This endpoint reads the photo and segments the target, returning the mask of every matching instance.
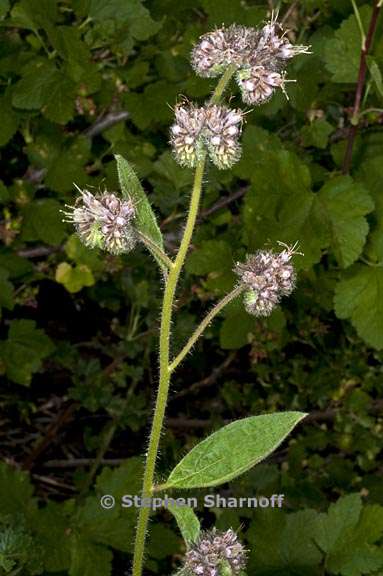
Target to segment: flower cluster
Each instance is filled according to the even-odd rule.
[[[114,254],[126,253],[134,248],[136,241],[135,233],[132,225],[132,221],[135,215],[134,203],[129,199],[121,199],[112,193],[106,192],[94,195],[87,190],[80,190],[81,195],[74,206],[67,206],[68,210],[64,211],[68,222],[73,223],[78,234],[85,245],[91,248],[100,248]]]
[[[239,541],[235,532],[231,529],[225,532],[220,532],[215,529],[207,532],[203,532],[197,543],[186,553],[185,566],[182,572],[186,575],[194,576],[221,576],[224,574],[230,576],[236,576],[242,571],[245,566],[246,560],[246,552],[243,546]]]
[[[247,256],[246,263],[238,263],[235,268],[235,271],[239,277],[241,284],[245,286],[246,290],[244,294],[244,302],[247,312],[256,316],[268,316],[279,302],[282,296],[287,296],[292,292],[295,286],[296,276],[294,269],[290,262],[292,255],[297,253],[295,247],[286,247],[283,251],[277,254],[271,251],[265,250],[260,250],[254,254]]]
[[[262,29],[258,29],[235,25],[218,29],[202,36],[192,52],[192,64],[197,74],[206,77],[211,77],[221,75],[229,64],[237,69],[236,79],[241,91],[244,102],[251,105],[263,103],[271,97],[275,89],[279,87],[283,89],[286,81],[285,70],[286,61],[299,54],[308,53],[310,49],[306,46],[292,45],[274,17]]]
[[[220,169],[225,169],[230,167],[240,158],[241,148],[238,140],[242,130],[243,114],[240,109],[233,109],[220,105],[208,105],[204,107],[197,107],[192,104],[182,104],[175,107],[175,122],[171,128],[171,143],[177,160],[182,166],[194,167],[200,158],[205,148],[207,148],[211,161]]]

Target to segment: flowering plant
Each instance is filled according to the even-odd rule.
[[[233,266],[238,280],[232,291],[214,306],[177,354],[171,356],[171,330],[177,286],[190,245],[197,218],[205,173],[209,161],[220,169],[230,169],[241,155],[240,136],[245,113],[241,110],[230,108],[221,102],[231,80],[235,78],[245,104],[258,105],[268,100],[277,88],[286,89],[285,62],[296,55],[308,52],[308,48],[291,44],[274,17],[260,30],[238,26],[223,27],[203,36],[192,51],[192,64],[197,74],[204,77],[219,77],[218,83],[209,101],[202,106],[186,102],[177,104],[170,139],[175,158],[183,166],[196,169],[189,210],[182,239],[176,256],[173,260],[165,253],[161,233],[154,214],[138,179],[128,162],[120,156],[116,157],[122,195],[107,191],[94,195],[87,190],[80,190],[81,195],[77,202],[65,211],[66,218],[73,223],[80,238],[89,247],[102,249],[114,254],[130,252],[141,241],[159,264],[164,284],[160,334],[159,384],[146,461],[142,492],[144,498],[165,490],[207,487],[222,484],[244,472],[271,453],[306,414],[299,412],[287,412],[248,417],[231,423],[213,434],[192,449],[174,468],[164,483],[155,482],[155,467],[164,420],[171,376],[216,315],[232,300],[242,296],[247,312],[256,316],[268,316],[282,297],[290,294],[295,286],[295,273],[291,260],[297,248],[284,245],[278,253],[268,248],[248,255],[246,261]],[[198,520],[190,508],[186,514],[173,509],[187,546],[184,565],[178,573],[183,576],[233,576],[245,573],[246,553],[233,530],[201,532]],[[150,509],[142,507],[139,512],[134,553],[133,576],[141,576]],[[242,452],[235,451],[240,442]]]

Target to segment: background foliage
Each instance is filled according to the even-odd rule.
[[[1,239],[0,270],[2,409],[2,440],[0,476],[0,574],[58,574],[74,576],[120,574],[129,567],[135,518],[131,509],[101,510],[99,495],[137,493],[141,483],[142,459],[156,382],[158,316],[161,282],[152,260],[139,250],[125,258],[87,251],[63,221],[59,210],[74,200],[73,184],[117,190],[117,175],[113,154],[121,154],[135,165],[158,215],[169,253],[176,249],[193,174],[176,166],[167,145],[173,105],[181,95],[201,101],[210,94],[212,83],[195,77],[189,63],[190,48],[200,34],[223,22],[259,25],[273,2],[229,0],[150,0],[0,0],[1,45],[0,50]],[[381,574],[383,569],[382,446],[381,410],[383,329],[382,74],[383,59],[382,22],[377,28],[350,175],[341,171],[349,130],[361,49],[360,31],[350,0],[303,0],[281,2],[281,17],[295,42],[312,44],[312,55],[297,58],[290,68],[289,101],[280,93],[268,104],[247,113],[242,156],[233,172],[209,169],[200,221],[179,294],[175,346],[183,342],[204,309],[233,286],[232,263],[260,246],[299,240],[304,257],[296,260],[300,280],[295,294],[267,320],[254,320],[236,303],[228,308],[176,374],[159,467],[161,481],[188,448],[227,420],[277,410],[302,410],[311,413],[292,437],[270,459],[220,493],[242,495],[284,493],[287,501],[283,510],[200,510],[204,526],[237,527],[251,552],[249,575]],[[146,573],[168,574],[177,567],[183,547],[173,518],[166,511],[153,518]],[[358,1],[361,20],[366,30],[371,16],[372,2]],[[232,104],[239,98],[233,87]]]

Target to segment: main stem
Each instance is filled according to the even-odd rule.
[[[181,271],[189,248],[197,217],[202,189],[203,177],[206,161],[206,151],[196,165],[193,188],[187,220],[182,240],[175,261],[169,272],[164,292],[161,318],[160,337],[160,371],[159,384],[145,467],[142,492],[142,497],[150,497],[153,490],[154,472],[168,396],[170,380],[169,360],[170,356],[170,339],[172,312],[176,289]],[[150,508],[141,507],[139,511],[134,551],[133,568],[133,576],[141,576],[142,572],[147,527],[150,513]],[[210,100],[210,104],[218,104],[231,78],[235,71],[235,67],[229,66],[221,78]]]

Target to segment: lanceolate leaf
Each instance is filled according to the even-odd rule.
[[[121,188],[122,195],[131,199],[135,202],[136,214],[135,223],[138,230],[141,232],[153,242],[163,251],[163,241],[161,232],[157,223],[156,218],[142,186],[130,163],[120,155],[116,155],[118,175]],[[163,265],[156,256],[154,250],[152,253],[162,267]]]
[[[187,545],[189,545],[197,541],[200,531],[200,523],[197,517],[192,508],[185,506],[169,506],[169,510],[175,518],[184,540]]]
[[[190,488],[216,486],[224,483],[238,476],[252,467],[273,452],[306,414],[301,412],[285,412],[251,417],[236,421],[224,427],[201,442],[190,451],[172,471],[165,487]]]

